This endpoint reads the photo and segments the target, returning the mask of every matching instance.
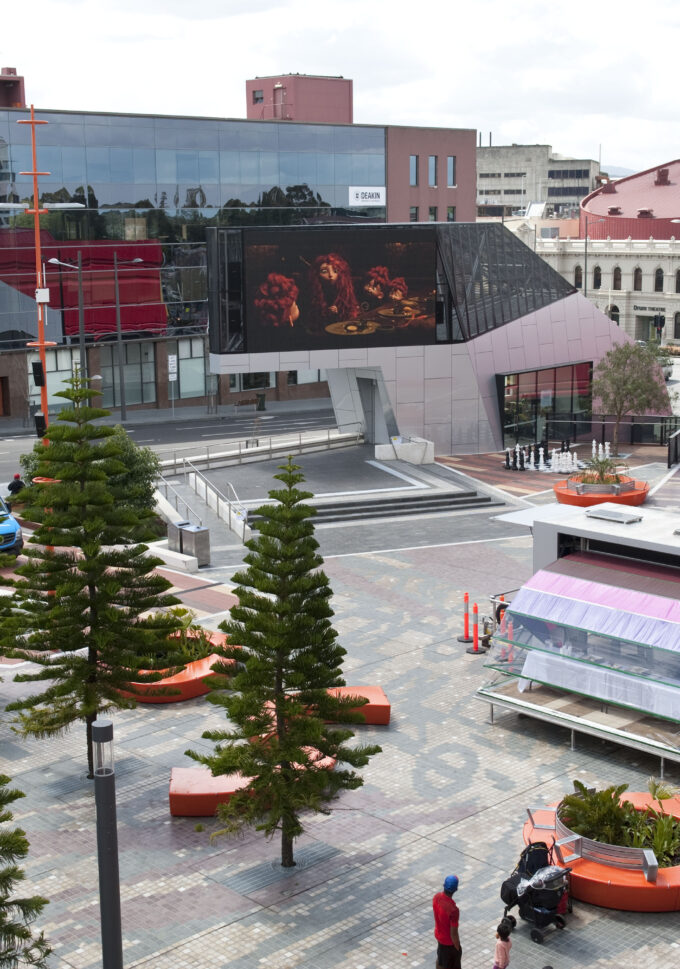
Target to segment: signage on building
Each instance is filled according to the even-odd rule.
[[[177,381],[177,355],[168,354],[168,382]]]
[[[665,306],[661,307],[651,306],[644,306],[634,305],[633,308],[634,311],[654,313],[665,313]]]
[[[349,186],[349,207],[370,206],[386,206],[386,187],[363,187]]]

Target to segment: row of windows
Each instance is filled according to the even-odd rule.
[[[488,189],[479,189],[479,194],[485,197],[490,196],[495,196],[504,195],[509,196],[526,195],[525,189]]]
[[[548,186],[548,197],[560,197],[565,196],[578,197],[582,197],[590,193],[590,189],[588,185],[583,185],[579,186]]]
[[[564,179],[589,178],[590,174],[588,169],[575,170],[567,169],[548,169],[548,178],[553,179]]]
[[[622,290],[622,269],[617,266],[612,271],[611,290]],[[654,292],[664,292],[664,270],[658,267],[654,273]],[[636,267],[633,272],[633,291],[642,291],[643,277],[642,268]],[[592,280],[592,289],[602,289],[602,271],[600,266],[596,265],[593,269]],[[574,271],[574,284],[576,288],[581,288],[583,284],[583,268],[578,264]],[[675,272],[675,292],[680,294],[680,269]]]
[[[509,178],[523,178],[526,176],[526,172],[505,172],[502,177]],[[479,178],[501,178],[501,173],[489,173],[481,172],[477,174]]]
[[[428,155],[428,186],[436,188],[438,184],[439,156],[435,155]],[[409,186],[414,187],[419,186],[419,179],[420,155],[410,155],[409,162]],[[447,156],[446,163],[446,187],[456,187],[456,156]]]
[[[439,210],[437,206],[428,206],[428,217],[427,221],[431,222],[435,222],[439,221]],[[409,212],[409,221],[416,223],[420,221],[419,206],[411,206]],[[456,206],[446,206],[446,222],[456,222]]]
[[[187,150],[132,148],[61,148],[40,146],[39,163],[42,170],[50,173],[49,181],[59,186],[88,184],[95,187],[100,183],[121,183],[146,189],[156,184],[207,186],[214,185],[253,185],[268,188],[274,185],[286,186],[304,183],[315,186],[346,185],[381,185],[385,183],[385,153],[339,153],[288,151]],[[30,171],[32,167],[30,147],[13,145],[8,165],[9,180],[19,184],[30,183],[31,177],[19,173]],[[44,179],[40,185],[46,190]]]

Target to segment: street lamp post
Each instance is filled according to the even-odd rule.
[[[79,364],[81,381],[85,380],[87,376],[87,363],[85,343],[84,306],[83,289],[82,266],[82,253],[79,249],[77,253],[77,264],[75,265],[63,261],[55,257],[50,258],[48,262],[53,265],[57,265],[65,267],[72,270],[77,270],[78,276],[78,331],[79,353]]]
[[[125,364],[123,353],[124,353],[124,348],[122,337],[118,268],[119,264],[117,252],[118,251],[114,250],[114,277],[115,299],[116,321],[116,331],[119,371],[120,399],[121,421],[125,421],[127,417],[126,407],[125,378],[124,374]],[[143,262],[142,258],[138,257],[129,261],[129,264],[139,264]]]
[[[584,286],[583,295],[587,298],[588,284],[588,225],[589,219],[587,214],[585,214],[585,229],[584,252]],[[595,220],[591,220],[591,224],[607,221],[603,218],[600,218]]]
[[[94,754],[94,777],[99,878],[100,913],[102,945],[102,969],[122,969],[123,961],[121,916],[114,764],[113,755],[113,725],[110,720],[97,719],[91,725]]]

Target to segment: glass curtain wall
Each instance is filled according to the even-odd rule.
[[[586,439],[591,435],[592,395],[592,363],[586,362],[568,366],[503,375],[500,379],[501,411],[505,447],[552,441]]]
[[[124,379],[126,404],[137,404],[156,403],[155,367],[155,344],[149,341],[123,343],[123,349],[125,364]],[[100,346],[100,363],[102,379],[102,389],[103,407],[120,407],[120,377],[118,348],[116,344]]]

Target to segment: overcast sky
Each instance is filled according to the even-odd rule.
[[[485,145],[519,143],[550,143],[559,154],[598,159],[607,165],[639,170],[678,158],[678,52],[680,48],[680,4],[675,0],[622,0],[617,4],[580,0],[558,3],[547,0],[412,0],[345,0],[333,3],[303,0],[85,0],[34,0],[10,6],[0,34],[0,66],[13,66],[25,77],[27,102],[41,108],[228,117],[245,117],[245,79],[282,73],[341,75],[354,80],[354,122],[476,128]]]

